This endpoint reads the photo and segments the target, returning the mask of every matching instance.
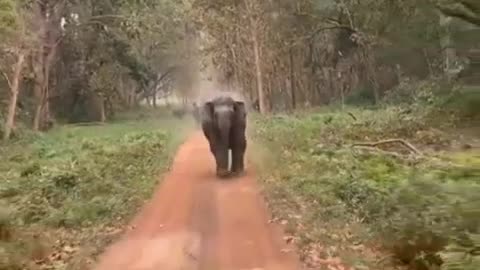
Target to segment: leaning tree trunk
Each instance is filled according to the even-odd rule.
[[[6,121],[5,126],[5,131],[3,135],[4,141],[9,139],[15,123],[15,116],[19,91],[21,76],[25,58],[25,54],[23,52],[19,52],[17,56],[17,61],[14,68],[13,80],[10,89],[11,95],[8,108],[8,112]]]
[[[480,2],[477,0],[462,0],[464,1],[456,0],[445,0],[441,1],[437,0],[435,3],[436,7],[445,15],[458,18],[475,25],[480,26]]]

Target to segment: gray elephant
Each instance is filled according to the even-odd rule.
[[[200,123],[201,121],[200,116],[201,118],[200,112],[200,108],[195,101],[194,103],[193,101],[192,108],[192,114],[194,119],[196,123]]]
[[[177,107],[172,110],[172,112],[173,116],[177,118],[182,119],[184,116],[186,112],[185,108],[181,107]]]
[[[216,175],[219,177],[225,177],[235,175],[241,175],[244,171],[244,156],[247,144],[245,135],[246,125],[246,116],[245,103],[242,101],[236,101],[232,98],[227,96],[219,96],[207,102],[202,106],[201,114],[201,123],[203,132],[209,143],[211,152],[214,156],[216,161]],[[229,150],[232,151],[231,171],[228,167],[229,162]]]

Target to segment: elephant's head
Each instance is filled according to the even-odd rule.
[[[222,144],[226,144],[228,146],[230,134],[231,129],[233,125],[237,125],[244,120],[245,114],[245,105],[243,101],[236,101],[229,97],[219,97],[211,101],[206,102],[207,111],[219,133],[219,139]]]

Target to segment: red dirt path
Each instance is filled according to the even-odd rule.
[[[283,240],[281,230],[277,225],[268,222],[269,215],[254,179],[253,171],[248,166],[246,175],[232,179],[220,180],[214,176],[214,161],[208,149],[208,143],[201,133],[197,132],[188,139],[179,149],[172,168],[150,201],[132,222],[133,229],[105,252],[94,270],[259,270],[300,270],[297,257]]]

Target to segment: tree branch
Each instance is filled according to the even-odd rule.
[[[365,147],[376,147],[380,145],[387,144],[398,143],[402,145],[408,149],[413,153],[417,155],[422,155],[422,153],[415,147],[410,143],[402,139],[386,139],[388,140],[384,140],[376,142],[371,143],[367,142],[361,143],[356,143],[352,144],[352,147],[358,147],[356,146]]]
[[[9,87],[9,88],[11,92],[12,85],[10,80],[7,74],[3,71],[1,71],[1,72],[5,79]]]
[[[480,27],[480,2],[477,2],[477,0],[472,1],[468,1],[462,0],[464,1],[438,1],[435,5],[437,9],[441,11],[445,15],[458,18],[476,25]]]
[[[408,158],[409,157],[398,153],[382,150],[375,147],[365,146],[358,146],[354,148],[357,149],[362,150],[369,153],[373,153],[382,155],[389,156],[402,160],[404,160]]]
[[[355,121],[357,121],[357,119],[353,113],[349,112],[347,114]]]

